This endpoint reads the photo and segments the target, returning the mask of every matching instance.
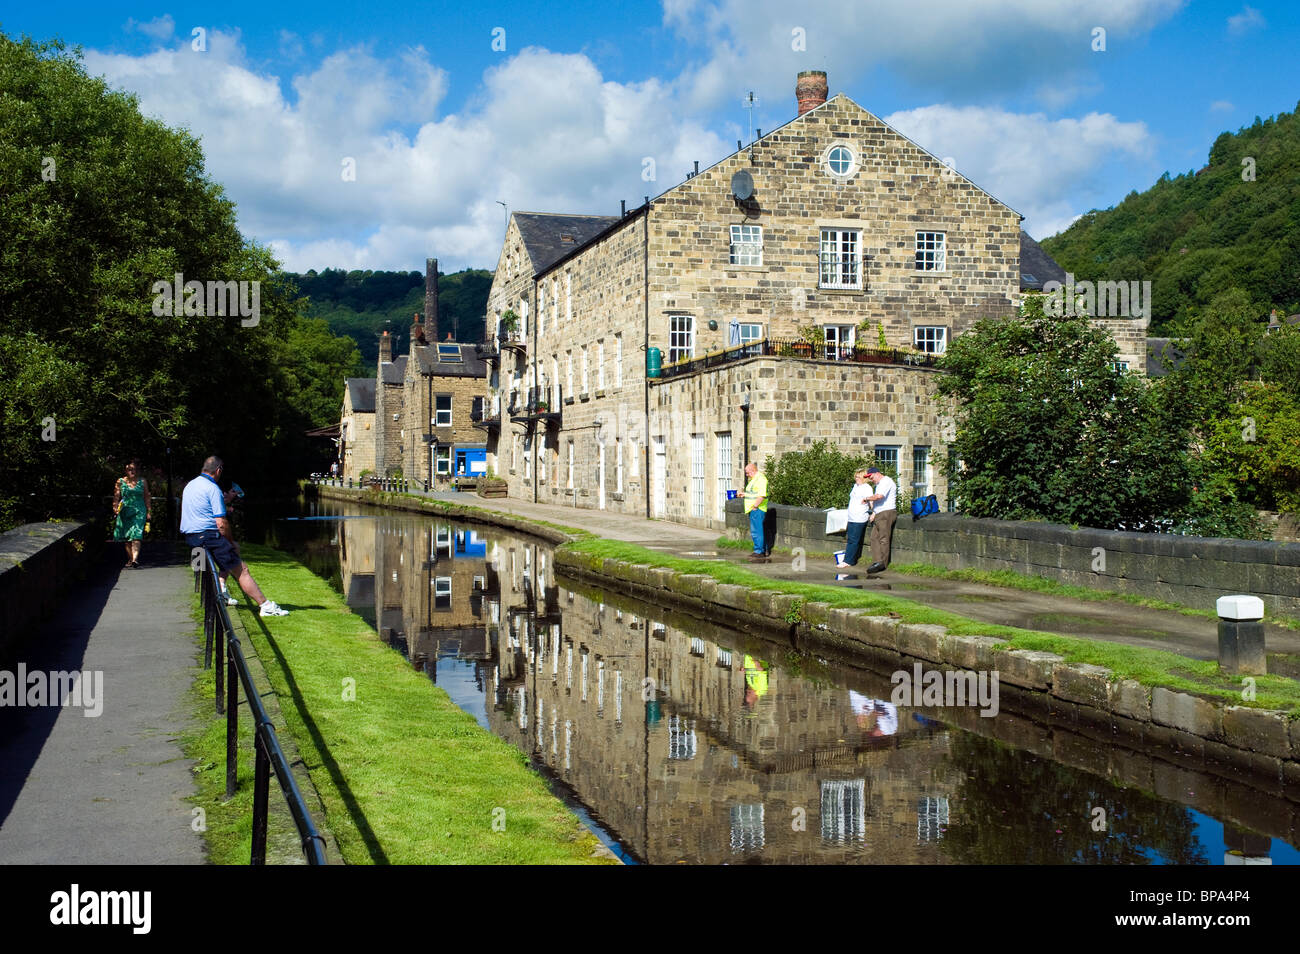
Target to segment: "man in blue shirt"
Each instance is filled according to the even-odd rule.
[[[241,589],[259,604],[261,617],[285,616],[289,613],[273,601],[266,599],[239,553],[238,545],[234,541],[225,506],[237,494],[233,491],[223,494],[217,482],[224,467],[222,460],[214,455],[205,460],[202,473],[186,485],[182,494],[180,530],[191,547],[205,547],[218,567],[223,585],[228,574],[234,574]]]

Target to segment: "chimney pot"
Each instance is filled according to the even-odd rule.
[[[828,88],[827,75],[824,71],[804,71],[797,74],[796,93],[798,105],[798,116],[825,103],[828,96]]]

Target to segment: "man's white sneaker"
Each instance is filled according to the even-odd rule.
[[[228,606],[237,606],[239,601],[227,592],[223,592],[222,597]]]
[[[286,616],[290,613],[281,607],[273,601],[268,599],[261,605],[260,612],[260,617],[282,616]]]

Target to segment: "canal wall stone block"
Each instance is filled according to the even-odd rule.
[[[1148,722],[1151,717],[1151,690],[1134,680],[1120,680],[1108,684],[1109,708],[1117,715],[1141,722]]]
[[[1287,802],[1279,799],[1260,799],[1258,790],[1243,785],[1227,784],[1224,789],[1222,813],[1243,827],[1262,833],[1272,833],[1288,830],[1294,814]],[[1219,859],[1210,859],[1213,863]]]
[[[945,659],[944,644],[948,636],[947,630],[944,626],[925,624],[902,624],[897,627],[897,647],[900,652],[933,662],[942,663]]]
[[[944,662],[962,668],[979,671],[991,672],[994,668],[994,648],[1005,641],[993,637],[950,634],[944,643]]]
[[[1028,650],[1001,650],[995,656],[1001,682],[1028,689],[1043,691],[1048,690],[1051,685],[1055,666],[1066,662],[1063,656],[1047,652]]]
[[[1105,747],[1097,745],[1095,741],[1072,732],[1066,731],[1054,733],[1052,757],[1059,762],[1104,778],[1108,776],[1110,768],[1109,752]]]
[[[1153,759],[1147,754],[1119,746],[1115,746],[1110,748],[1110,764],[1108,775],[1126,786],[1135,787],[1148,791],[1153,791]]]
[[[1291,758],[1293,753],[1290,737],[1288,720],[1285,712],[1233,706],[1223,708],[1223,738],[1230,745],[1282,759]]]
[[[1052,694],[1062,699],[1087,706],[1097,710],[1109,711],[1111,707],[1109,689],[1112,671],[1104,667],[1080,663],[1070,663],[1056,666],[1053,671],[1052,682]]]
[[[1222,710],[1209,701],[1195,696],[1158,687],[1152,691],[1151,717],[1156,722],[1204,739],[1223,741]]]
[[[745,610],[745,597],[751,591],[748,587],[736,584],[719,583],[717,587],[716,598],[719,603],[735,610]]]
[[[1300,803],[1300,762],[1293,760],[1287,760],[1282,762],[1281,770],[1284,796],[1296,803]],[[1300,837],[1300,829],[1292,829],[1296,835]],[[1300,822],[1300,814],[1296,818]],[[1293,844],[1300,842],[1293,840]]]

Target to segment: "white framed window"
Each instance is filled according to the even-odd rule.
[[[435,396],[436,406],[434,426],[443,427],[447,427],[452,425],[452,395],[445,395],[441,394]]]
[[[615,387],[620,388],[623,384],[623,341],[621,333],[615,334],[615,363],[614,367]]]
[[[551,362],[551,375],[553,390],[551,397],[551,411],[559,411],[561,395],[560,390],[560,382],[558,362],[558,356],[553,356]]]
[[[671,315],[670,320],[670,330],[668,363],[691,359],[694,351],[694,317],[689,315]]]
[[[518,333],[522,339],[526,339],[528,335],[529,304],[527,299],[521,299],[520,304],[520,321]]]
[[[587,345],[581,346],[581,393],[587,393],[589,390],[589,375],[588,352]]]
[[[862,289],[861,249],[861,232],[857,230],[822,228],[820,232],[820,254],[819,287],[835,289]]]
[[[559,321],[559,301],[558,278],[553,278],[551,284],[552,325],[558,327]]]
[[[566,488],[570,490],[574,488],[574,443],[570,439],[567,444],[567,477]]]
[[[742,853],[759,850],[765,847],[765,818],[764,805],[761,803],[732,805],[730,809],[730,850],[734,853]]]
[[[446,446],[438,445],[435,450],[435,473],[441,475],[447,475],[451,473],[451,448]]]
[[[597,342],[596,347],[596,386],[598,390],[605,390],[604,344],[602,340]]]
[[[565,273],[565,297],[566,305],[565,312],[566,322],[572,320],[572,280],[570,271]]]
[[[945,271],[946,236],[944,232],[926,231],[917,231],[916,236],[916,270],[927,271]]]
[[[705,517],[706,478],[705,473],[705,434],[692,434],[691,498],[691,515],[698,517]]]
[[[829,360],[851,360],[854,341],[855,328],[851,325],[823,325],[825,358]]]
[[[669,717],[668,724],[668,760],[686,760],[695,759],[697,752],[697,739],[695,725],[695,721],[674,715]]]
[[[539,336],[545,334],[546,326],[546,309],[547,303],[545,282],[539,283],[538,290],[539,305],[538,324],[538,330]]]
[[[917,843],[932,843],[941,840],[950,822],[950,810],[948,798],[943,796],[924,796],[919,798],[917,806],[918,826]]]
[[[531,480],[532,472],[533,447],[531,438],[525,436],[524,443],[524,479]]]
[[[517,470],[518,462],[518,457],[519,439],[517,434],[511,439],[511,461],[510,466],[512,472]]]
[[[948,328],[940,326],[918,326],[913,329],[914,339],[914,347],[918,350],[935,354],[943,354],[946,350]]]
[[[545,441],[539,440],[537,444],[537,460],[538,478],[539,482],[544,484],[546,480],[546,462]]]
[[[567,364],[565,390],[565,394],[571,397],[573,394],[573,354],[571,350],[566,352],[567,358]]]
[[[1130,362],[1118,360],[1111,362],[1111,367],[1118,373],[1128,372],[1130,369]]]
[[[821,820],[821,835],[824,840],[840,844],[865,840],[865,780],[827,780],[821,782],[820,816]]]
[[[630,477],[635,479],[639,477],[639,466],[640,456],[636,439],[629,439],[630,469]]]
[[[435,577],[435,609],[440,610],[451,610],[452,577]]]
[[[746,322],[739,323],[739,331],[740,343],[743,345],[755,342],[763,338],[763,327],[762,323]]]
[[[930,448],[926,446],[914,446],[912,454],[912,491],[914,497],[924,496],[930,493]]]
[[[734,265],[757,266],[762,266],[762,227],[757,225],[732,224],[730,228],[731,235],[730,254],[730,264]]]
[[[838,144],[829,148],[825,154],[825,164],[828,171],[837,178],[845,178],[851,176],[856,169],[856,158],[851,148],[847,146]]]
[[[891,476],[896,478],[899,472],[898,468],[899,458],[899,447],[895,445],[875,445],[874,454],[879,467]]]
[[[716,514],[719,519],[725,519],[725,508],[728,489],[731,489],[735,476],[732,472],[732,436],[730,431],[716,433],[716,462],[717,496]]]
[[[621,438],[615,438],[615,461],[616,483],[616,493],[622,494],[624,490],[623,449]]]

